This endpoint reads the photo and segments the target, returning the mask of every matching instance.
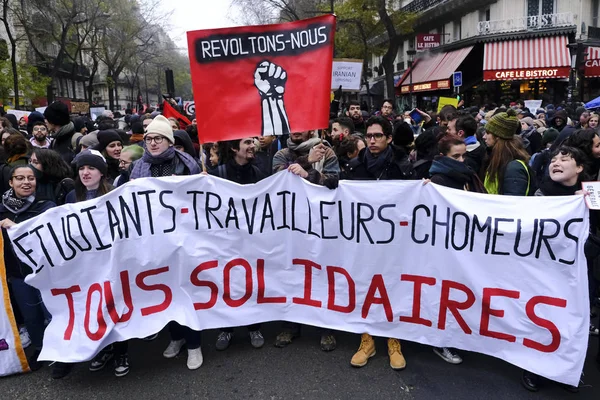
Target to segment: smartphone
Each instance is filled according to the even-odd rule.
[[[409,114],[412,119],[415,123],[415,124],[419,124],[422,122],[423,118],[423,116],[415,109],[413,109]]]

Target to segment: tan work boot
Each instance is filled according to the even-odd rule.
[[[361,335],[361,342],[360,346],[358,350],[354,355],[351,360],[351,365],[355,367],[362,367],[367,364],[369,358],[376,354],[375,344],[373,339],[371,335],[365,333]]]
[[[390,338],[388,340],[388,352],[390,360],[390,365],[392,369],[397,370],[403,370],[406,366],[406,361],[401,351],[401,346],[399,340]]]

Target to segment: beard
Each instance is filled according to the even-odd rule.
[[[34,137],[37,142],[41,144],[45,142],[47,137],[47,136],[40,137],[38,136],[34,136]]]

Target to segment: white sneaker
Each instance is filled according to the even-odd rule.
[[[203,356],[201,350],[201,348],[196,348],[198,349],[194,349],[188,350],[188,354],[187,365],[188,369],[193,370],[197,369],[202,365],[203,361]]]
[[[450,349],[445,347],[441,348],[434,347],[433,352],[439,356],[445,361],[451,364],[459,364],[463,361],[461,357]]]
[[[185,339],[180,339],[182,340],[171,341],[168,346],[166,350],[162,353],[165,358],[173,358],[177,356],[180,353],[181,349],[185,343]]]
[[[28,332],[26,328],[24,326],[20,328],[19,327],[19,332],[21,344],[24,349],[30,346],[31,344],[31,340]]]

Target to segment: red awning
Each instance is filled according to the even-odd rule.
[[[587,50],[587,55],[585,59],[585,77],[591,78],[592,77],[600,77],[600,48],[596,47],[589,47]]]
[[[565,35],[564,36],[548,37],[488,43],[485,44],[484,53],[484,80],[517,80],[540,79],[568,78],[570,70],[570,53],[567,47],[568,39]]]
[[[443,89],[450,89],[450,77],[456,70],[472,50],[473,46],[449,52],[433,54],[434,55],[427,54],[417,59],[416,63],[413,67],[412,76],[413,91],[421,91]],[[405,74],[399,84],[402,88],[402,93],[406,93],[410,91],[409,86],[410,79],[409,74]]]

